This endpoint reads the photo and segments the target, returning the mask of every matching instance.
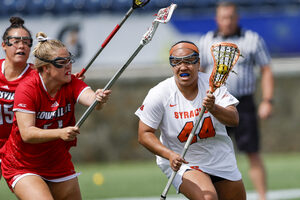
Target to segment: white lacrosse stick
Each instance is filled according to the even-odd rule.
[[[96,53],[93,57],[89,62],[86,67],[81,70],[77,76],[77,77],[81,77],[89,68],[95,60],[103,50],[110,41],[121,27],[129,17],[135,9],[144,7],[150,0],[133,0],[133,2],[132,6],[128,11],[119,24],[117,24],[113,30],[105,40],[102,44],[101,47]]]
[[[103,89],[104,91],[110,89],[111,87],[131,62],[144,46],[150,42],[160,22],[161,23],[167,23],[170,19],[172,15],[174,10],[177,6],[176,4],[171,4],[169,7],[160,9],[155,19],[152,24],[152,25],[145,34],[144,34],[139,46],[128,60],[110,80]],[[91,104],[76,124],[75,127],[80,127],[95,107],[98,103],[98,102],[99,101],[95,100],[92,105]]]
[[[214,63],[214,67],[209,80],[210,91],[208,92],[212,93],[223,84],[224,84],[227,78],[233,67],[236,63],[240,55],[240,51],[236,45],[232,43],[221,42],[216,44],[212,45],[211,49],[211,53],[213,57]],[[197,131],[204,113],[206,109],[203,105],[198,117],[195,120],[195,124],[186,142],[180,157],[184,158],[185,155],[195,135],[196,129]],[[168,181],[162,194],[161,195],[160,200],[165,200],[170,187],[175,177],[177,172],[173,171]]]

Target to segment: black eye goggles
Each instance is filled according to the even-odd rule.
[[[50,63],[56,67],[57,68],[62,68],[69,64],[71,64],[75,62],[75,61],[72,54],[70,53],[69,52],[70,56],[68,57],[58,57],[52,60],[50,60],[42,58],[35,56],[36,58],[40,59],[40,60],[45,62]]]
[[[33,40],[32,38],[27,36],[23,37],[19,36],[9,36],[4,40],[6,41],[4,41],[7,46],[9,46],[18,45],[20,41],[21,41],[29,47],[32,47]],[[15,39],[14,40],[10,42],[11,39]]]

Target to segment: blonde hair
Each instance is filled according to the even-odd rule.
[[[38,32],[36,35],[37,41],[38,39],[38,44],[34,47],[33,54],[35,56],[34,67],[40,72],[42,72],[43,71],[42,66],[48,65],[49,63],[43,61],[38,58],[49,60],[50,60],[54,59],[55,53],[58,49],[62,48],[66,48],[66,47],[61,41],[54,39],[49,39],[46,34],[42,32]]]

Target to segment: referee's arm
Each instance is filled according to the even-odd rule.
[[[274,89],[274,80],[272,71],[270,66],[268,65],[266,65],[261,68],[261,80],[262,96],[262,100],[259,106],[259,111],[258,113],[260,118],[262,119],[266,119],[270,117],[272,112],[273,95]]]

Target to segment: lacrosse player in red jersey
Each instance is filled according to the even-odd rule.
[[[8,138],[11,131],[13,120],[13,106],[15,89],[21,81],[23,81],[32,69],[32,64],[28,63],[27,62],[32,44],[32,39],[30,31],[24,26],[24,20],[18,17],[11,17],[10,20],[11,24],[5,31],[2,38],[2,47],[6,55],[5,59],[0,59],[0,131],[0,149],[3,147]],[[0,154],[0,165],[1,163],[1,152]],[[1,177],[1,168],[0,166],[0,179]]]
[[[172,171],[178,171],[172,183],[176,190],[184,195],[189,199],[218,199],[245,200],[246,196],[241,174],[237,166],[232,142],[226,131],[225,125],[232,126],[236,126],[239,120],[237,111],[235,107],[239,102],[228,92],[224,86],[218,88],[214,94],[208,93],[209,87],[209,75],[198,71],[200,63],[199,58],[199,51],[197,47],[194,43],[187,41],[180,41],[171,47],[170,52],[170,62],[174,76],[163,81],[150,90],[142,105],[135,113],[139,118],[138,138],[139,142],[157,156],[157,163],[165,175],[170,178]],[[188,136],[192,129],[194,119],[198,116],[202,106],[205,106],[207,110],[204,114],[200,125],[200,129],[196,134],[184,158],[180,156]],[[156,129],[160,129],[161,134],[159,139],[155,136]]]
[[[72,56],[63,44],[57,40],[48,39],[44,33],[37,33],[38,43],[33,52],[35,58],[35,68],[27,79],[20,83],[16,90],[13,110],[15,115],[12,131],[8,140],[4,146],[5,151],[2,160],[2,168],[3,176],[11,189],[19,199],[70,199],[74,200],[81,199],[81,195],[77,177],[78,173],[75,172],[69,151],[71,147],[76,145],[77,137],[79,133],[79,128],[74,126],[75,124],[74,108],[76,102],[88,106],[93,103],[95,99],[100,102],[95,109],[100,109],[107,100],[111,91],[103,91],[99,89],[95,92],[82,81],[76,78],[71,73],[73,60]]]

